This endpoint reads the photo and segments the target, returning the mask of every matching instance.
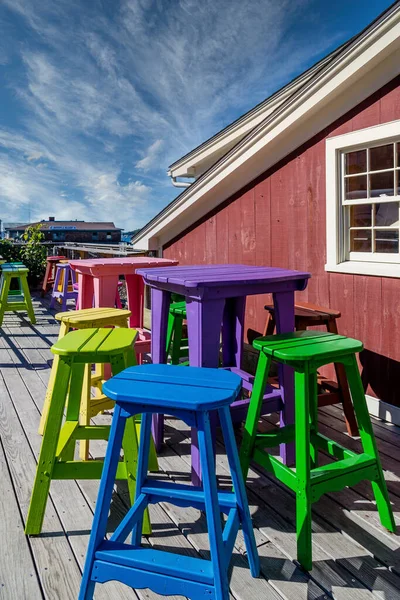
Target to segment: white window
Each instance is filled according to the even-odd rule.
[[[326,139],[326,191],[327,213],[327,259],[326,270],[341,272],[400,277],[400,121],[393,122],[335,137]]]

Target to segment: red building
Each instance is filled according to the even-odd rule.
[[[357,36],[237,121],[172,165],[169,172],[175,183],[180,176],[195,178],[189,187],[140,231],[133,240],[135,247],[156,250],[165,257],[178,259],[180,264],[235,263],[276,266],[310,271],[312,276],[307,289],[297,298],[341,310],[340,333],[362,339],[366,348],[360,359],[371,412],[400,424],[400,249],[399,244],[400,212],[400,5],[399,1]],[[249,297],[247,304],[247,326],[261,331],[265,320],[265,297]]]

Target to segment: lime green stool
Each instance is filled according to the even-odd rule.
[[[22,264],[14,263],[6,263],[2,265],[0,285],[1,292],[0,297],[0,327],[2,324],[5,312],[26,311],[32,324],[36,323],[31,297],[27,280],[28,268]],[[11,284],[14,280],[17,284],[17,289],[11,290]]]
[[[85,366],[89,364],[109,363],[114,376],[128,367],[137,364],[133,348],[137,334],[136,330],[124,328],[116,329],[107,329],[86,329],[73,331],[57,341],[51,349],[58,358],[51,396],[34,485],[31,497],[25,532],[29,534],[39,534],[41,530],[51,482],[54,479],[100,479],[103,467],[103,460],[74,460],[76,442],[83,439],[90,440],[108,440],[110,425],[80,425],[79,417]],[[138,450],[137,426],[134,417],[127,420],[123,443],[124,459],[118,466],[116,479],[127,479],[131,503],[135,496],[135,479]],[[150,522],[147,514],[144,523],[144,533],[150,533]],[[64,409],[67,404],[66,419],[62,426]],[[153,453],[152,464],[154,470],[154,457]]]
[[[300,331],[293,333],[269,336],[256,339],[253,344],[260,354],[244,432],[240,455],[243,474],[246,479],[251,460],[273,473],[278,479],[296,493],[296,520],[298,561],[307,571],[312,569],[311,522],[311,505],[325,493],[337,491],[365,480],[371,481],[382,525],[391,531],[395,532],[395,524],[379,457],[355,354],[363,349],[362,342],[339,335],[312,331]],[[360,455],[345,448],[318,432],[317,411],[317,370],[328,363],[343,363],[350,389],[363,449]],[[272,360],[292,367],[295,372],[295,423],[269,433],[257,434],[257,426],[260,416],[264,392]],[[296,462],[295,469],[291,469],[264,449],[295,440]],[[318,467],[318,450],[324,450],[335,460],[324,466]]]
[[[188,361],[184,363],[180,363],[180,359],[188,356],[188,339],[183,337],[183,322],[186,318],[186,303],[182,297],[176,294],[172,294],[172,302],[170,306],[168,319],[166,347],[167,355],[171,357],[170,360],[171,364],[175,365],[180,364],[189,364]]]

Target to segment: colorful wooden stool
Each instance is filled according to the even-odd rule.
[[[41,296],[44,297],[47,292],[54,284],[56,268],[56,264],[61,260],[66,259],[66,257],[62,255],[57,256],[48,256],[46,260],[46,269],[41,292]]]
[[[108,308],[92,308],[56,313],[55,318],[60,321],[59,340],[65,336],[72,329],[85,329],[109,327],[127,327],[131,311]],[[96,414],[113,406],[103,395],[101,389],[102,383],[105,379],[104,364],[96,365],[95,373],[91,374],[91,365],[87,364],[85,368],[84,384],[81,405],[81,424],[89,425],[91,416]],[[54,381],[58,363],[58,354],[54,357],[39,426],[39,434],[43,435],[52,393],[54,385]],[[80,457],[84,460],[88,460],[89,448],[89,440],[82,440],[80,444]],[[91,398],[91,387],[95,387],[96,397]]]
[[[242,525],[251,572],[255,578],[259,573],[259,562],[245,489],[241,473],[229,407],[241,389],[241,377],[227,371],[166,365],[143,365],[126,370],[104,384],[103,389],[116,403],[109,440],[79,597],[79,600],[92,600],[95,584],[115,580],[137,589],[147,588],[164,595],[182,595],[192,599],[229,600],[228,569],[238,529]],[[157,412],[173,415],[197,427],[203,477],[203,488],[147,478],[149,445],[151,437],[151,415]],[[206,511],[211,561],[171,553],[141,546],[141,538],[143,511],[148,504],[167,501],[178,506],[192,506]],[[126,420],[139,413],[143,413],[140,440],[135,503],[108,541],[104,540],[115,475],[117,469]],[[234,492],[218,491],[215,470],[209,413],[218,409],[234,488]],[[228,515],[224,531],[221,526],[221,512]],[[125,539],[133,531],[132,544],[125,544]]]
[[[135,363],[133,345],[136,335],[135,329],[92,329],[72,331],[56,342],[51,349],[54,354],[58,355],[58,362],[38,464],[25,530],[26,534],[40,534],[47,500],[52,479],[100,479],[103,468],[103,460],[78,461],[74,460],[75,446],[77,440],[86,439],[108,439],[110,427],[102,425],[80,426],[79,416],[85,365],[95,363],[110,363],[114,375]],[[113,474],[115,479],[126,479],[132,503],[135,496],[135,474],[138,448],[135,418],[124,420],[123,435],[124,462],[120,462]],[[62,426],[63,412],[67,404],[66,419]],[[149,532],[149,521],[146,515],[145,529]]]
[[[320,392],[318,395],[318,406],[321,407],[341,403],[343,407],[344,416],[348,433],[352,436],[358,436],[358,430],[344,368],[342,364],[336,363],[334,365],[337,382],[328,380],[322,377],[318,377],[318,385]],[[300,331],[305,330],[311,327],[321,326],[325,327],[328,332],[338,334],[338,330],[336,320],[342,316],[340,312],[333,309],[321,307],[310,303],[298,302],[295,306],[295,330]],[[275,316],[275,310],[273,305],[267,305],[263,308],[268,311],[268,315],[263,336],[273,335],[276,327]],[[252,343],[253,339],[261,335],[249,329],[248,334],[249,343]],[[251,334],[256,334],[253,338]]]
[[[171,357],[170,363],[174,365],[180,364],[180,359],[184,357],[188,357],[188,339],[183,337],[183,323],[186,318],[186,302],[183,300],[174,301],[172,297],[173,301],[170,306],[168,318],[167,337],[166,345],[167,355]],[[188,361],[183,364],[187,365]]]
[[[283,483],[296,493],[297,559],[306,570],[312,569],[311,522],[311,505],[327,492],[337,491],[365,480],[371,481],[382,525],[391,531],[395,531],[394,520],[356,359],[356,353],[363,349],[362,342],[334,334],[311,331],[303,331],[259,338],[252,343],[260,353],[251,400],[245,427],[240,455],[243,475],[247,477],[250,460],[254,461],[272,473]],[[318,432],[317,369],[329,363],[339,363],[344,365],[351,392],[356,418],[358,423],[363,450],[361,454],[354,453]],[[295,423],[269,433],[257,434],[257,426],[260,415],[262,400],[272,360],[292,367],[295,372]],[[279,459],[263,450],[295,439],[296,453],[296,468],[292,469],[283,464]],[[318,452],[320,448],[337,460],[318,468]]]
[[[2,324],[5,312],[27,311],[31,324],[35,324],[36,320],[34,312],[27,279],[27,275],[30,270],[21,263],[4,263],[2,267],[0,285],[1,292],[0,297],[0,327]],[[16,289],[12,290],[10,289],[12,282],[16,282]]]
[[[123,286],[123,282],[119,280],[118,284],[115,297],[115,307],[121,309],[123,308],[120,295],[120,290]],[[79,294],[79,284],[80,283],[76,282],[73,285],[73,290]],[[78,309],[79,300],[76,304],[77,311]],[[94,302],[93,300],[93,304],[94,306]]]
[[[54,308],[55,302],[61,300],[62,308],[63,312],[67,310],[67,300],[72,299],[77,303],[78,293],[73,288],[73,284],[76,283],[76,276],[74,271],[70,267],[69,263],[57,263],[57,269],[52,294],[50,305],[50,309]]]

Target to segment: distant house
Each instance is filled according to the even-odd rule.
[[[176,185],[179,177],[192,178],[193,183],[146,225],[132,240],[135,247],[179,260],[180,264],[223,263],[241,263],[309,270],[313,276],[299,299],[338,309],[343,313],[339,323],[341,333],[361,339],[367,348],[360,356],[370,412],[400,421],[400,301],[400,212],[400,2],[397,2],[359,34],[241,118],[171,165],[169,173]],[[247,303],[247,324],[254,329],[263,330],[265,297],[250,297]]]
[[[61,221],[55,220],[55,217],[49,217],[49,221],[42,221],[34,223],[22,225],[20,224],[5,226],[5,237],[12,239],[20,238],[29,226],[40,225],[41,229],[45,236],[45,241],[87,243],[116,244],[121,241],[121,229],[115,227],[114,223],[110,222]]]

